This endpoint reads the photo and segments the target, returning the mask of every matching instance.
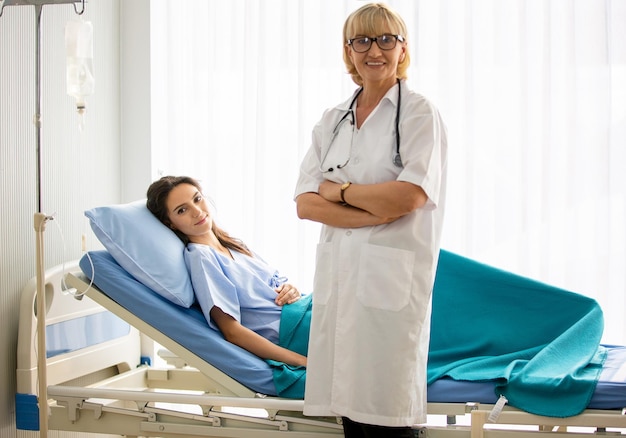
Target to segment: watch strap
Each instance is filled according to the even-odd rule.
[[[340,194],[341,201],[343,205],[350,205],[345,201],[344,194],[346,190],[351,184],[351,182],[347,182],[341,185]]]

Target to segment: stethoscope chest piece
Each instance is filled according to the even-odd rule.
[[[398,152],[394,156],[393,160],[393,164],[397,167],[403,167],[401,156]]]

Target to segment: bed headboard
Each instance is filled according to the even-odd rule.
[[[86,296],[79,299],[63,289],[63,276],[69,272],[81,276],[77,260],[45,271],[46,327],[47,380],[49,385],[57,385],[87,376],[115,366],[120,373],[140,365],[140,336],[137,330]],[[21,294],[17,354],[17,394],[37,394],[37,282],[35,276],[24,287]]]

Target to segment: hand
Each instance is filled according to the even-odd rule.
[[[274,289],[278,294],[274,302],[278,305],[290,304],[300,299],[301,295],[297,288],[290,284],[285,283],[280,286]]]
[[[333,182],[328,180],[324,180],[319,186],[319,195],[328,201],[337,203],[341,202],[341,190],[340,188],[341,184]]]

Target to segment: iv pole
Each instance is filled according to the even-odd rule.
[[[37,309],[37,351],[39,419],[39,425],[40,437],[47,438],[48,426],[47,370],[46,327],[45,270],[44,264],[43,237],[46,221],[54,219],[42,213],[41,188],[41,118],[40,110],[41,106],[41,88],[40,45],[41,41],[40,32],[41,15],[43,6],[50,4],[73,4],[75,12],[80,16],[85,10],[85,0],[76,1],[72,0],[0,0],[0,18],[5,6],[20,5],[33,5],[35,10],[35,113],[33,121],[35,126],[36,152],[37,160],[37,182],[36,186],[37,204],[37,211],[34,215],[34,226],[36,234],[36,274],[37,290],[36,297]],[[81,10],[77,10],[77,3],[81,3]]]

